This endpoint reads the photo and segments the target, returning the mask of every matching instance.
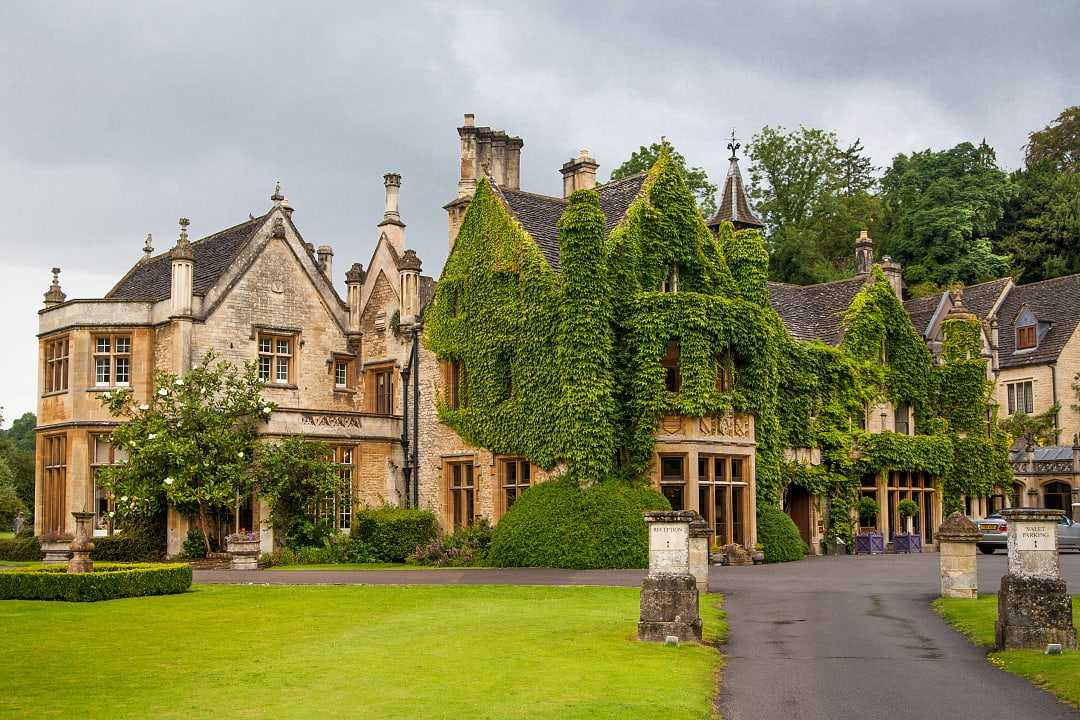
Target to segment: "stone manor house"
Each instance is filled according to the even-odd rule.
[[[93,510],[96,534],[113,533],[108,517],[112,500],[94,481],[98,468],[124,461],[123,451],[108,442],[115,421],[101,405],[97,394],[121,387],[131,388],[139,400],[149,398],[155,371],[184,372],[211,350],[234,363],[257,361],[267,397],[279,407],[261,433],[270,439],[299,435],[328,442],[351,493],[320,504],[319,510],[345,532],[355,507],[389,504],[431,508],[447,531],[485,517],[496,523],[522,491],[561,469],[544,470],[524,458],[472,446],[439,420],[438,403],[458,406],[464,369],[432,353],[422,341],[424,311],[435,296],[436,280],[422,274],[421,259],[407,245],[399,205],[400,175],[384,175],[385,205],[367,267],[354,261],[345,272],[345,298],[334,289],[334,248],[306,242],[294,220],[294,210],[278,188],[266,213],[192,241],[184,218],[173,247],[156,255],[149,235],[142,255],[102,298],[68,300],[55,270],[39,318],[39,389],[34,527],[37,534],[71,532],[73,511]],[[909,316],[932,350],[940,347],[941,322],[953,311],[967,310],[978,318],[1001,413],[1039,412],[1058,402],[1060,435],[1068,445],[1014,452],[1015,485],[990,498],[967,498],[969,514],[982,515],[1009,504],[1068,508],[1080,487],[1080,415],[1071,407],[1071,380],[1080,367],[1080,275],[1021,287],[1005,279],[904,303]],[[653,482],[677,508],[698,510],[707,520],[718,544],[734,542],[752,547],[756,540],[755,419],[751,414],[730,413],[704,418],[664,416],[657,425],[650,473]],[[459,183],[447,210],[450,253],[481,180],[486,180],[500,203],[558,273],[560,260],[557,222],[574,190],[596,188],[609,232],[643,190],[644,175],[598,185],[597,164],[585,151],[562,166],[562,198],[520,190],[522,139],[477,124],[468,114],[458,132],[461,150]],[[838,344],[843,336],[842,314],[871,277],[873,242],[865,233],[855,241],[856,275],[848,280],[810,286],[768,283],[768,300],[793,338]],[[886,534],[900,526],[895,505],[903,498],[915,499],[925,511],[917,530],[930,548],[942,513],[937,479],[914,473],[882,473],[863,482],[884,508],[878,525]],[[762,228],[746,196],[734,151],[717,215],[706,224],[714,231],[725,221],[739,228]],[[817,550],[825,532],[825,512],[820,498],[793,489],[783,501],[807,543]],[[911,408],[886,404],[870,408],[861,422],[868,432],[915,433]],[[238,509],[240,526],[261,529],[264,551],[274,547],[262,504],[248,500]],[[179,552],[189,521],[172,511],[168,519],[168,552]],[[899,297],[901,293],[901,266],[884,257],[877,262]],[[669,347],[661,361],[670,383],[679,353]],[[789,458],[814,464],[814,451],[788,450]]]

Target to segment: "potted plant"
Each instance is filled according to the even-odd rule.
[[[764,563],[765,557],[765,546],[761,543],[757,543],[754,548],[752,555],[753,562],[755,565]]]
[[[895,552],[921,552],[921,535],[912,532],[912,518],[920,511],[917,503],[910,499],[903,499],[898,503],[897,508],[898,513],[905,525],[905,532],[896,534],[893,539]]]
[[[855,554],[884,554],[884,535],[876,529],[876,520],[880,512],[880,507],[875,499],[863,496],[860,500],[857,507],[859,517],[860,531],[855,538]]]
[[[242,531],[226,536],[227,551],[231,558],[230,567],[234,570],[255,570],[258,566],[258,558],[260,550],[260,539],[258,533]]]

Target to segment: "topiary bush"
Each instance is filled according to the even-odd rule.
[[[28,537],[21,537],[0,540],[0,561],[38,561],[42,559],[43,555],[38,539],[32,536]]]
[[[388,507],[358,510],[354,515],[352,525],[352,535],[360,540],[370,548],[373,559],[385,562],[403,562],[421,546],[425,546],[438,536],[439,526],[434,514],[426,510]]]
[[[798,528],[789,516],[780,509],[768,504],[760,504],[757,510],[757,541],[764,546],[765,563],[801,560],[807,552],[807,547],[800,535]]]
[[[616,479],[610,479],[583,490],[573,479],[561,477],[534,485],[522,494],[496,527],[488,553],[488,563],[503,567],[530,566],[581,569],[604,568],[644,568],[648,560],[648,536],[643,514],[646,510],[670,510],[669,502],[658,492],[648,487],[635,485]]]
[[[90,602],[127,597],[183,593],[192,584],[192,570],[187,564],[136,564],[96,563],[92,573],[68,574],[65,566],[46,566],[0,571],[0,599],[51,600]]]

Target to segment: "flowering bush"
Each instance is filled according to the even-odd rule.
[[[260,538],[258,533],[254,532],[243,531],[233,533],[226,536],[226,542],[251,542],[258,541]]]
[[[442,566],[461,566],[482,565],[486,563],[487,550],[490,545],[494,530],[486,518],[481,518],[473,527],[459,528],[454,534],[433,540],[419,547],[407,558],[410,563],[421,565]]]

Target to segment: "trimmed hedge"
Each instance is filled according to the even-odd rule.
[[[388,507],[358,510],[354,515],[352,522],[352,535],[369,546],[374,559],[385,562],[403,562],[420,547],[425,546],[439,535],[439,525],[434,515],[431,511]]]
[[[30,537],[17,537],[13,539],[6,539],[0,540],[0,561],[40,561],[44,556],[39,541],[34,536]]]
[[[182,593],[188,590],[192,582],[192,568],[185,564],[136,564],[96,563],[92,573],[68,574],[65,566],[46,566],[0,571],[0,599],[43,600],[57,600],[81,602],[90,602],[128,597]]]
[[[560,477],[536,485],[526,490],[497,525],[488,553],[489,564],[502,567],[544,567],[582,569],[605,568],[644,568],[648,562],[648,538],[643,513],[648,510],[668,510],[670,506],[666,498],[652,488],[632,485],[617,479],[607,480],[584,490],[572,478]]]
[[[164,529],[151,527],[147,528],[134,528],[112,536],[91,538],[95,548],[91,552],[92,559],[96,561],[121,562],[136,562],[159,561],[165,556],[165,536]]]
[[[790,517],[780,509],[768,504],[759,504],[757,511],[757,541],[764,546],[764,558],[766,563],[802,560],[807,551],[807,547],[800,535],[798,528]]]

